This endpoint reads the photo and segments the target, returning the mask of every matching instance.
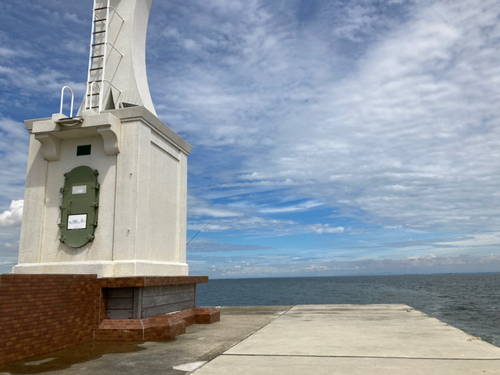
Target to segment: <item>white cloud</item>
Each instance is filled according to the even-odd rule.
[[[323,205],[323,203],[314,201],[308,201],[303,203],[295,205],[283,207],[276,207],[260,208],[258,211],[262,213],[282,213],[291,212],[302,211],[321,206]]]
[[[344,233],[344,228],[342,227],[332,227],[331,228],[329,224],[313,224],[315,225],[310,225],[306,226],[306,231],[307,231],[318,234],[329,233],[336,233],[341,234],[339,233]]]
[[[208,266],[197,267],[195,272],[200,275],[208,273],[211,277],[274,277],[295,275],[296,276],[309,276],[313,273],[318,276],[384,274],[450,273],[455,272],[500,272],[500,256],[496,255],[470,256],[421,257],[408,259],[367,259],[352,261],[340,261],[309,259],[291,261],[285,256],[280,262],[278,258],[266,262],[263,257],[258,255],[250,256],[245,255],[238,257],[232,256],[233,263],[242,258],[248,259],[245,263],[246,267],[235,270],[232,263],[220,263],[217,259]]]
[[[192,39],[188,38],[185,38],[176,28],[172,27],[168,27],[163,31],[162,35],[166,37],[171,37],[176,39],[176,40],[179,44],[180,45],[187,50],[198,50],[199,48],[198,43]]]
[[[235,217],[243,215],[241,213],[212,205],[204,199],[190,195],[188,198],[188,214],[190,218],[197,217],[206,216],[214,218]]]
[[[9,58],[17,55],[17,52],[13,50],[8,48],[0,47],[0,57],[5,58]]]
[[[206,228],[202,231],[211,232],[217,232],[230,230],[247,231],[258,229],[262,229],[266,231],[273,231],[277,233],[285,234],[289,232],[291,233],[297,225],[295,221],[287,220],[269,219],[253,216],[245,217],[230,219],[217,219],[205,227],[206,223],[202,222],[188,222],[188,230],[200,230],[204,227]]]
[[[34,70],[28,67],[22,66],[18,66],[10,67],[0,66],[0,83],[14,87],[15,87],[19,90],[25,90],[29,89],[30,93],[45,93],[56,97],[60,96],[60,91],[63,86],[68,85],[74,90],[76,94],[81,94],[85,91],[85,86],[79,82],[76,82],[67,78],[62,72],[52,69],[47,69],[43,71]],[[55,108],[53,112],[57,112]]]
[[[296,188],[293,192],[342,209],[357,208],[378,225],[397,225],[429,231],[495,229],[500,225],[497,208],[500,202],[496,189],[500,184],[495,156],[500,136],[500,129],[497,124],[500,113],[497,105],[500,58],[497,52],[499,41],[490,37],[496,18],[500,13],[496,2],[487,1],[480,9],[468,1],[431,3],[419,3],[409,14],[408,22],[395,28],[367,49],[365,55],[354,64],[353,71],[342,79],[336,77],[333,59],[330,68],[323,77],[309,77],[310,84],[289,94],[289,79],[306,84],[300,72],[304,61],[287,59],[298,46],[280,41],[289,66],[286,75],[276,75],[273,82],[279,82],[290,106],[280,103],[272,110],[263,101],[271,103],[278,92],[262,81],[259,104],[275,126],[272,131],[267,123],[262,127],[258,121],[251,126],[262,131],[261,136],[273,134],[275,148],[248,154],[246,162],[248,173],[241,173],[242,180],[262,181],[275,186],[284,178],[292,179]],[[261,74],[252,71],[253,78],[266,80],[266,68]],[[256,137],[246,133],[247,128],[239,130],[242,137]],[[299,104],[300,92],[310,104]],[[313,69],[315,63],[308,61],[308,69]],[[246,97],[240,95],[238,104],[243,103]]]
[[[0,204],[5,205],[14,198],[23,196],[23,190],[26,171],[28,144],[29,135],[24,125],[20,122],[15,121],[9,118],[4,118],[0,116],[0,170],[2,170],[2,185],[0,191]]]
[[[188,254],[193,253],[210,253],[227,252],[231,252],[265,250],[269,249],[269,247],[262,246],[256,245],[249,245],[233,244],[225,242],[221,242],[208,238],[197,238],[190,242],[187,248]]]
[[[87,19],[80,19],[77,14],[71,13],[65,13],[64,12],[63,19],[68,21],[71,23],[77,23],[81,24],[88,25],[89,21],[90,21],[90,17]]]
[[[484,246],[500,245],[500,233],[489,233],[487,234],[479,234],[473,235],[466,239],[458,239],[454,241],[436,242],[436,245],[440,245],[456,247],[472,247],[470,248]]]
[[[232,229],[232,227],[227,225],[213,224],[193,223],[188,222],[187,229],[190,230],[208,232],[220,232],[230,230]]]
[[[498,96],[500,79],[499,30],[495,20],[500,13],[497,1],[486,0],[480,8],[470,2],[441,0],[437,2],[391,2],[399,8],[384,12],[383,4],[367,1],[349,3],[333,17],[338,4],[320,0],[316,13],[308,24],[297,22],[289,3],[245,2],[237,13],[232,13],[226,5],[200,5],[189,0],[183,8],[170,4],[176,16],[163,36],[149,39],[148,43],[172,57],[168,65],[160,64],[147,69],[157,78],[151,85],[160,116],[169,121],[194,145],[199,159],[190,159],[192,195],[205,197],[205,205],[190,205],[190,230],[201,229],[209,220],[197,220],[203,216],[216,218],[205,230],[222,236],[228,231],[245,231],[244,235],[288,236],[295,234],[342,234],[349,228],[350,237],[365,240],[367,245],[355,255],[346,250],[345,257],[365,257],[369,254],[397,255],[405,258],[419,252],[438,255],[464,253],[469,243],[478,252],[488,250],[467,241],[464,246],[449,244],[449,235],[436,234],[441,244],[426,239],[423,233],[445,231],[461,234],[457,242],[474,238],[464,234],[495,230],[500,226],[498,187],[500,183],[496,158],[500,138]],[[366,239],[383,227],[399,227],[402,231],[418,231],[415,241],[400,237],[381,240]],[[316,210],[335,212],[326,214],[335,224],[298,213]],[[183,50],[183,40],[196,41],[197,52]],[[260,201],[254,196],[268,189],[278,192]],[[223,200],[232,193],[243,195],[236,201]],[[345,221],[352,216],[359,224],[353,227]],[[269,217],[280,217],[276,223]]]
[[[330,270],[330,268],[326,266],[320,266],[312,265],[304,268],[306,269],[304,270],[313,271],[326,271]]]
[[[353,42],[365,42],[367,37],[375,38],[378,32],[381,27],[388,26],[389,18],[380,13],[380,8],[365,1],[354,1],[347,2],[344,6],[336,6],[336,10],[332,15],[335,21],[335,26],[333,27],[332,34],[338,37],[347,39]]]
[[[23,200],[12,200],[9,210],[5,211],[0,214],[0,226],[5,227],[19,226],[22,220],[23,206]]]
[[[322,224],[302,225],[295,221],[290,220],[268,219],[255,216],[244,217],[231,219],[216,219],[209,223],[201,221],[195,222],[191,220],[188,224],[188,230],[199,230],[203,229],[203,232],[243,231],[247,233],[258,234],[267,234],[271,233],[275,236],[284,236],[303,233],[326,234],[341,234],[345,232],[344,228],[340,226],[331,228],[330,224]]]
[[[5,255],[9,256],[13,253],[11,252],[17,252],[19,249],[19,241],[18,241],[14,243],[6,242],[4,243]]]
[[[236,212],[234,212],[220,208],[208,207],[194,207],[190,208],[189,213],[190,217],[193,217],[206,216],[218,218],[223,217],[230,217],[241,216],[241,214]]]

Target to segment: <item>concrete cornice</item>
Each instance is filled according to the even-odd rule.
[[[34,122],[45,121],[53,119],[50,117],[46,118],[35,119],[25,120],[24,122],[26,127],[30,134],[32,131],[32,130]]]
[[[107,155],[115,155],[119,152],[120,122],[123,126],[126,122],[141,121],[149,126],[166,140],[182,152],[188,156],[193,147],[146,108],[141,106],[104,111],[99,114],[95,113],[84,113],[83,118],[84,121],[74,126],[67,126],[58,125],[57,120],[66,117],[63,115],[57,114],[50,118],[33,119],[24,121],[29,132],[36,135],[36,139],[40,141],[44,147],[44,154],[47,160],[52,161],[60,159],[57,151],[59,142],[56,138],[61,139],[77,137],[94,134],[98,134],[102,136],[104,141],[105,151]]]
[[[191,152],[192,146],[168,126],[146,108],[141,106],[105,111],[102,113],[109,112],[120,119],[122,123],[134,121],[143,121],[165,137],[187,155]]]

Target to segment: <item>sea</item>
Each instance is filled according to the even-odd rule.
[[[199,306],[231,306],[321,304],[405,304],[412,307],[483,340],[500,347],[500,273],[486,273],[482,274],[443,274],[421,275],[363,276],[323,277],[231,279],[211,279],[208,284],[198,284],[197,299]]]

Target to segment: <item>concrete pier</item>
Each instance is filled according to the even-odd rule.
[[[30,373],[59,374],[97,375],[120,374],[164,374],[179,375],[190,373],[197,375],[326,374],[394,374],[423,375],[500,374],[500,348],[490,344],[405,305],[302,305],[298,306],[269,306],[221,307],[221,322],[209,325],[195,325],[188,327],[186,333],[173,340],[139,343],[95,343],[1,366],[0,374],[26,374]]]
[[[442,322],[404,305],[314,305],[310,306],[294,306],[273,322],[233,347],[194,373],[198,375],[249,375],[272,374],[276,375],[307,374],[427,374],[474,374],[479,373],[500,374],[500,348],[484,342]]]

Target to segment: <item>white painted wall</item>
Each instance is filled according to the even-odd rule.
[[[114,203],[116,175],[116,165],[117,155],[109,156],[105,154],[102,137],[95,136],[88,138],[73,138],[61,140],[61,160],[48,162],[45,201],[45,216],[43,221],[44,231],[40,263],[54,262],[101,260],[113,260],[113,232],[115,207]],[[60,206],[62,202],[62,197],[59,189],[64,186],[64,174],[81,165],[88,166],[99,171],[98,181],[102,185],[99,192],[100,200],[98,223],[95,234],[95,240],[81,248],[75,249],[59,242],[60,230],[54,223],[61,222]],[[76,156],[77,145],[91,145],[91,155],[85,156]]]
[[[191,150],[190,146],[144,107],[125,108],[98,115],[85,115],[83,124],[68,128],[55,124],[54,119],[41,119],[27,122],[28,130],[35,134],[31,136],[25,198],[25,210],[21,237],[19,263],[14,269],[14,273],[96,273],[100,276],[175,275],[187,275],[186,253],[187,189],[187,156]],[[99,170],[100,193],[99,224],[95,233],[95,240],[81,248],[75,249],[59,242],[61,233],[59,228],[61,196],[60,189],[64,184],[64,174],[81,164]],[[44,159],[43,147],[34,136],[48,134],[58,140],[60,159],[48,161]],[[76,156],[77,145],[92,144],[91,156]],[[112,122],[116,141],[111,136],[103,137],[98,129],[108,129]],[[115,155],[108,155],[105,149],[112,149],[107,143],[118,143],[119,153]]]
[[[78,114],[84,122],[69,125],[58,122],[65,115],[57,114],[50,118],[26,121],[26,125],[31,134],[19,258],[19,264],[13,269],[13,273],[94,273],[100,276],[188,275],[186,260],[187,182],[187,159],[192,147],[156,117],[149,91],[146,72],[145,53],[147,26],[152,0],[112,0],[111,4],[123,18],[124,22],[112,11],[109,18],[108,40],[122,55],[109,45],[106,55],[106,72],[104,78],[121,91],[112,91],[116,106],[123,101],[140,106],[106,111],[99,113],[81,108]],[[83,164],[99,171],[100,192],[99,215],[94,241],[77,250],[59,242],[60,206],[62,202],[60,190],[64,183],[63,174]],[[92,153],[88,156],[76,156],[76,146],[92,144]],[[93,68],[101,66],[103,60],[96,59]],[[105,6],[106,0],[98,0],[97,6]],[[104,86],[104,94],[109,96],[109,86]],[[107,102],[107,97],[103,95],[103,103]]]

